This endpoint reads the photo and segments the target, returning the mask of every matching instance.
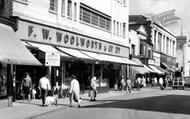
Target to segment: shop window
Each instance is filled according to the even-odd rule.
[[[5,64],[0,64],[0,97],[8,96],[7,95],[7,65]]]
[[[58,1],[56,0],[50,0],[50,11],[55,12],[57,12]]]

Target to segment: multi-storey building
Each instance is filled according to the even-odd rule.
[[[143,44],[142,40],[141,40],[140,56],[141,60],[143,63],[150,66],[153,69],[159,73],[163,73],[167,72],[165,70],[174,71],[173,70],[175,66],[175,62],[176,58],[175,59],[176,53],[176,37],[174,33],[165,27],[160,24],[156,23],[149,18],[146,17],[141,15],[131,15],[129,19],[129,28],[134,30],[137,31],[140,27],[144,27],[144,28],[147,35],[146,41],[145,39]],[[144,60],[142,60],[142,59],[146,59]],[[163,68],[165,69],[164,71]]]
[[[70,76],[71,74],[75,74],[80,83],[82,90],[87,89],[89,84],[90,77],[95,76],[99,79],[97,83],[99,87],[113,87],[114,83],[118,80],[120,75],[128,76],[127,71],[127,65],[139,65],[129,60],[128,22],[129,0],[106,0],[102,1],[98,0],[36,0],[14,0],[13,9],[13,15],[19,17],[18,22],[18,27],[17,36],[30,50],[34,55],[44,66],[17,66],[17,74],[22,74],[27,70],[31,75],[34,83],[38,84],[39,79],[43,74],[48,72],[52,86],[60,86],[69,82]],[[19,87],[20,83],[21,75],[17,75],[18,82],[17,86]],[[25,71],[21,70],[25,67]]]
[[[173,70],[175,69],[176,53],[176,35],[171,31],[165,27],[162,26],[155,23],[153,23],[152,26],[152,35],[153,51],[153,58],[155,61],[155,65],[166,67],[164,68],[168,70]]]

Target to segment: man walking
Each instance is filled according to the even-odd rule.
[[[48,75],[46,75],[40,79],[39,84],[39,88],[41,91],[42,105],[42,106],[46,106],[45,103],[45,102],[47,95],[49,89],[50,91],[50,83],[48,77],[47,79]]]

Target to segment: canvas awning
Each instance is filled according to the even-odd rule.
[[[155,66],[157,69],[164,73],[165,73],[169,72],[165,70],[159,66]]]
[[[83,53],[88,56],[100,61],[105,61],[107,60],[103,58],[105,57],[103,57],[97,53],[85,51],[80,51]]]
[[[58,49],[64,53],[68,54],[74,57],[82,59],[88,59],[93,60],[93,58],[86,55],[79,50],[67,48],[61,47],[57,47]]]
[[[166,70],[174,72],[174,69],[170,68],[166,63],[162,62],[161,65],[162,66],[164,66]]]
[[[150,68],[156,73],[160,74],[164,74],[165,73],[161,71],[154,66],[153,65],[149,65]]]
[[[46,52],[55,53],[60,53],[61,56],[66,57],[72,57],[67,54],[61,52],[53,47],[54,46],[43,44],[30,42],[26,42],[29,44],[34,47],[36,47],[43,52],[48,53]]]
[[[3,24],[0,24],[0,56],[0,62],[5,63],[11,64],[26,65],[41,65],[41,64],[32,54],[21,42],[17,37],[16,34],[11,27]]]
[[[134,71],[135,69],[138,73],[142,74],[149,73],[149,69],[148,71],[144,66],[144,64],[142,64],[142,63],[139,59],[135,58],[132,58],[132,62],[133,60],[134,62],[139,64],[143,66],[141,67],[135,67],[133,66],[131,67]]]

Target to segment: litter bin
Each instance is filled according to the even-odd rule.
[[[8,107],[12,106],[13,97],[12,96],[8,96]]]

